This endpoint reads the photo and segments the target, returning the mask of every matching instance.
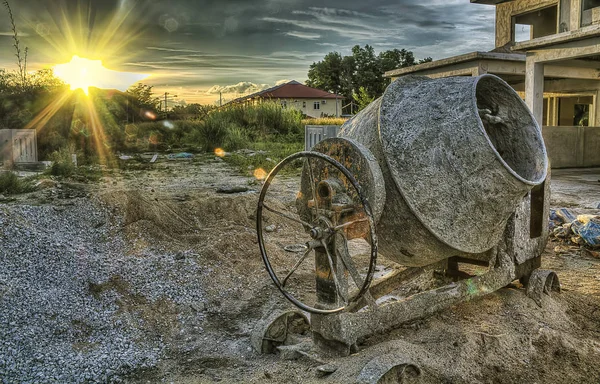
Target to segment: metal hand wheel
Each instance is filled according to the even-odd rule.
[[[319,152],[309,151],[294,154],[281,161],[268,175],[260,194],[256,218],[256,225],[260,250],[266,269],[275,284],[285,297],[300,309],[317,314],[331,314],[341,312],[351,303],[358,301],[367,291],[373,278],[377,257],[377,240],[375,232],[375,219],[369,202],[358,182],[350,170],[333,157]],[[304,273],[304,283],[299,286],[305,290],[311,273],[318,276],[319,271],[312,255],[319,251],[325,263],[329,265],[330,280],[339,296],[339,305],[325,307],[308,305],[299,299],[297,294],[289,289],[289,284],[296,274]],[[266,237],[270,239],[271,249],[280,257],[283,239],[273,234],[273,226],[265,232],[265,213],[269,211],[269,217],[284,221],[286,226],[296,225],[296,237],[302,232],[307,240],[302,253],[283,271],[277,271],[269,255]],[[301,161],[303,165],[301,183],[293,208],[273,206],[286,194],[283,187],[276,199],[265,201],[279,174],[285,175],[290,172],[281,172],[288,167],[294,169]],[[369,247],[369,257],[364,277],[360,272],[355,259],[351,257],[347,249],[347,240],[360,238],[365,240]],[[343,286],[348,281],[356,286],[354,291],[345,297],[344,292],[349,292]],[[324,200],[332,203],[326,208],[318,204]],[[335,248],[335,254],[330,250]]]

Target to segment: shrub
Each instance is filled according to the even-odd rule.
[[[225,140],[223,148],[227,151],[234,151],[242,148],[248,144],[248,137],[243,129],[238,127],[233,126],[229,128]]]
[[[76,172],[76,167],[72,160],[72,155],[75,151],[73,146],[65,146],[51,154],[50,158],[53,163],[49,170],[49,173],[54,176],[68,177],[72,175]]]
[[[220,147],[223,147],[228,133],[229,127],[231,124],[230,120],[226,116],[219,114],[210,114],[199,127],[194,136],[195,142],[194,144],[198,145],[202,151],[211,152]]]
[[[0,173],[0,193],[5,194],[17,194],[29,192],[33,190],[33,186],[28,182],[21,179],[20,180],[18,176],[11,172]]]

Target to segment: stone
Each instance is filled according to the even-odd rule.
[[[324,377],[329,375],[337,371],[338,367],[334,365],[330,364],[326,364],[320,366],[316,368],[316,371],[317,377]]]
[[[249,191],[249,188],[244,186],[235,186],[231,187],[222,187],[218,188],[216,192],[220,194],[230,194],[241,193]]]

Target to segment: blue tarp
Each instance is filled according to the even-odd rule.
[[[168,159],[190,159],[194,157],[194,155],[190,153],[182,152],[183,153],[171,154],[167,155]]]
[[[572,234],[579,238],[571,238],[571,241],[588,246],[593,248],[600,247],[600,216],[594,216],[584,215],[576,216],[571,210],[564,208],[550,210],[550,221],[549,225],[555,236],[562,238],[569,238]]]

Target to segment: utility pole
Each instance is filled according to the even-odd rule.
[[[164,95],[164,106],[165,118],[168,119],[168,96],[171,95],[167,92],[165,92]],[[172,97],[177,97],[177,95],[172,95]]]

